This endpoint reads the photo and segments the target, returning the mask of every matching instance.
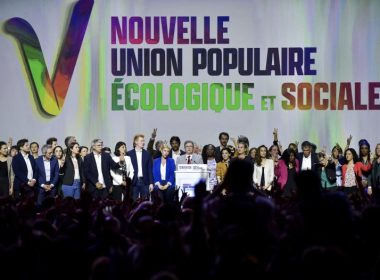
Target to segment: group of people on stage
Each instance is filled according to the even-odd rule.
[[[56,137],[49,138],[41,148],[41,155],[39,155],[39,144],[35,142],[29,143],[28,139],[20,139],[14,147],[11,142],[0,142],[0,196],[11,195],[16,198],[36,196],[39,206],[46,197],[69,196],[78,199],[82,191],[87,190],[93,198],[103,199],[109,197],[118,201],[129,199],[134,202],[139,198],[145,201],[152,195],[167,203],[173,202],[175,198],[175,171],[178,164],[206,164],[209,172],[209,184],[211,191],[216,186],[222,184],[231,161],[243,160],[253,164],[252,184],[255,188],[271,195],[275,192],[287,201],[296,195],[296,174],[303,170],[312,170],[318,175],[323,189],[331,191],[341,190],[356,199],[370,199],[377,196],[380,185],[380,144],[377,144],[373,158],[371,158],[370,145],[365,139],[359,141],[359,154],[350,146],[352,137],[347,138],[347,144],[344,150],[337,144],[332,148],[330,156],[325,150],[319,152],[313,143],[305,140],[301,145],[301,151],[298,153],[298,142],[290,143],[284,151],[279,143],[277,128],[273,133],[273,143],[269,148],[264,144],[256,148],[249,148],[249,139],[241,135],[238,139],[232,139],[234,145],[229,145],[230,135],[226,132],[219,133],[219,146],[207,144],[200,150],[191,139],[184,142],[184,150],[180,149],[182,140],[177,136],[172,136],[168,144],[161,140],[156,141],[157,129],[154,129],[146,151],[144,134],[136,134],[133,139],[133,149],[127,151],[127,145],[123,142],[117,142],[113,151],[103,145],[102,139],[94,139],[91,144],[90,152],[87,146],[80,146],[73,135],[65,138],[65,149],[58,145]]]
[[[380,175],[380,144],[376,145],[372,157],[370,144],[364,138],[358,142],[358,154],[351,146],[350,136],[345,149],[336,144],[328,155],[323,149],[319,152],[313,143],[305,141],[298,147],[298,143],[291,143],[284,150],[279,143],[277,130],[273,131],[274,143],[268,147],[264,145],[250,149],[248,138],[240,136],[229,145],[230,138],[227,132],[220,133],[218,147],[208,144],[198,150],[194,141],[182,141],[175,135],[167,143],[156,139],[155,129],[145,150],[145,136],[138,134],[133,136],[133,149],[128,149],[125,142],[117,142],[112,150],[104,146],[102,139],[94,139],[89,147],[80,146],[74,137],[67,137],[62,148],[56,138],[49,138],[42,147],[25,139],[19,139],[14,149],[11,142],[0,142],[0,256],[4,275],[12,275],[13,279],[189,279],[373,279],[380,273],[379,265],[380,249],[379,235],[380,203],[379,197]],[[172,203],[176,192],[175,171],[179,164],[207,164],[210,173],[209,184],[213,189],[208,193],[203,181],[195,187],[194,197],[187,196],[179,202]]]

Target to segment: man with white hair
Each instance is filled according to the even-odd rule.
[[[45,198],[50,197],[54,197],[56,194],[56,187],[58,182],[59,174],[59,166],[58,161],[53,155],[53,150],[51,145],[46,144],[41,148],[42,154],[36,160],[38,184],[38,193],[37,204],[40,206]]]
[[[92,152],[84,158],[84,174],[88,188],[89,193],[91,194],[94,199],[98,198],[103,199],[107,198],[108,194],[112,190],[112,186],[111,169],[119,169],[125,164],[124,155],[120,154],[120,162],[116,163],[111,157],[109,153],[102,152],[103,145],[103,141],[100,139],[94,139],[92,142]]]

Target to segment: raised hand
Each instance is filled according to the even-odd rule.
[[[151,138],[155,139],[156,137],[157,132],[157,128],[154,128],[152,134],[151,133]]]
[[[349,147],[352,139],[352,135],[350,135],[347,139],[347,144]]]
[[[274,128],[273,134],[274,140],[274,141],[278,141],[278,128]]]

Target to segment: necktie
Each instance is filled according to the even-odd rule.
[[[190,164],[191,163],[190,156],[189,154],[187,157],[187,164]]]

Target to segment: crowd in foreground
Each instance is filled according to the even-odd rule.
[[[8,178],[8,195],[4,191],[0,204],[0,257],[3,279],[227,279],[235,278],[240,279],[379,279],[380,223],[378,164],[380,153],[379,145],[375,148],[375,159],[370,159],[369,143],[362,139],[358,157],[354,149],[347,147],[335,156],[334,147],[330,156],[324,151],[317,153],[312,144],[306,141],[301,145],[302,152],[298,153],[296,144],[283,151],[280,147],[259,147],[254,157],[249,157],[244,137],[238,141],[235,154],[227,147],[206,145],[201,155],[194,154],[194,143],[186,140],[185,151],[174,160],[169,154],[177,152],[163,143],[151,152],[144,153],[143,136],[134,137],[135,156],[123,148],[115,149],[113,158],[104,151],[101,140],[93,140],[91,153],[81,158],[76,140],[67,144],[65,160],[61,166],[51,144],[46,144],[39,167],[32,169],[37,162],[27,151],[25,139],[18,141],[19,151],[25,164],[25,182],[16,179],[19,165],[15,164],[16,155],[11,158],[2,144],[0,162],[6,162],[14,174],[13,182]],[[177,199],[175,184],[171,177],[172,170],[179,164],[200,162],[215,167],[215,184],[208,190],[203,182],[195,187],[195,197],[182,196],[181,201]],[[63,180],[60,191],[55,183],[53,161],[58,163],[58,181]],[[43,169],[45,173],[34,181],[34,173]],[[121,188],[117,197],[112,194],[116,185]],[[272,154],[273,149],[278,151],[276,160]],[[46,195],[40,199],[41,188]],[[367,162],[363,162],[363,154],[367,156]],[[153,165],[160,162],[156,171]],[[216,154],[219,147],[220,159]],[[134,167],[132,176],[130,167]],[[76,179],[80,185],[74,185]],[[111,171],[119,177],[112,176]],[[50,194],[56,188],[56,193]]]

